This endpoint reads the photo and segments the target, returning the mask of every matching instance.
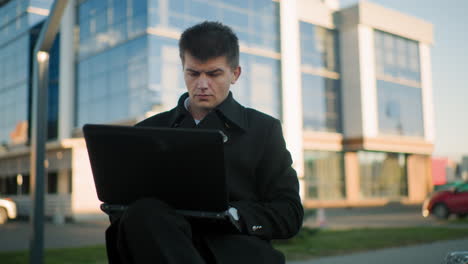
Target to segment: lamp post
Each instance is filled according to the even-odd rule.
[[[32,231],[30,245],[30,264],[43,264],[44,235],[44,206],[45,184],[45,167],[47,124],[47,103],[49,54],[60,25],[61,18],[69,0],[56,0],[53,4],[50,13],[43,25],[33,51],[33,78],[32,101],[31,126],[31,168],[30,172],[31,178],[31,195],[33,202],[33,210],[31,219]]]
[[[47,129],[47,114],[48,78],[49,54],[46,52],[40,51],[36,53],[35,66],[37,65],[37,83],[36,88],[33,92],[33,116],[31,148],[31,180],[33,207],[32,223],[33,231],[31,238],[31,245],[30,263],[43,263],[44,220],[45,188],[45,168],[44,164],[45,160],[45,148]]]

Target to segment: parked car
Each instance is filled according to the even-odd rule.
[[[464,264],[468,263],[468,251],[453,251],[455,252],[448,253],[445,258],[443,263],[441,264]]]
[[[0,198],[0,224],[2,224],[6,223],[9,219],[13,219],[17,217],[17,209],[16,204],[14,201],[9,198]]]
[[[458,186],[459,185],[464,184],[464,182],[462,181],[453,181],[455,182],[450,182],[445,184],[439,185],[435,185],[434,187],[434,191],[438,191],[447,190]]]
[[[455,214],[460,218],[465,218],[468,214],[468,182],[464,182],[466,183],[459,184],[451,188],[437,191],[432,193],[423,203],[422,212],[423,216],[426,217],[432,215],[440,219],[447,219],[451,214]]]

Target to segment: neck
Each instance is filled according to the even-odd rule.
[[[205,118],[205,116],[212,110],[201,109],[193,108],[189,103],[188,108],[188,110],[194,119],[199,120],[201,120]]]

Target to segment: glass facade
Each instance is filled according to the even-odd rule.
[[[346,198],[345,187],[344,158],[344,154],[340,152],[316,151],[305,151],[304,156],[304,175],[306,182],[306,189],[305,187],[306,198],[310,199],[327,200],[338,200]]]
[[[358,156],[360,172],[360,182],[361,198],[381,198],[398,199],[402,197],[407,197],[408,193],[407,176],[407,163],[405,154],[376,152],[359,151]]]
[[[14,39],[18,36],[24,33],[34,26],[38,23],[44,20],[45,16],[43,14],[39,14],[32,11],[28,11],[29,7],[37,8],[46,10],[49,10],[54,0],[11,0],[5,4],[0,7],[0,47],[4,44]]]
[[[148,98],[152,98],[149,106],[162,104],[171,107],[175,106],[181,94],[186,92],[179,52],[177,40],[153,35],[149,35],[149,71],[149,91]],[[160,66],[164,64],[164,68]]]
[[[237,35],[241,46],[257,48],[265,51],[280,52],[279,15],[279,3],[269,0],[245,0],[241,1],[225,0],[216,1],[212,0],[178,0],[172,1],[158,0],[150,0],[150,21],[149,26],[155,28],[163,28],[180,32],[186,28],[204,20],[211,20],[220,21],[233,28]],[[280,60],[256,54],[241,52],[240,57],[240,65],[244,69],[238,81],[231,89],[236,99],[245,106],[254,108],[281,119],[281,81]],[[182,73],[172,74],[173,78],[177,80],[175,84],[169,84],[161,85],[159,89],[164,89],[162,102],[174,104],[175,98],[185,91]],[[177,42],[173,41],[172,67],[180,69],[178,55]],[[155,73],[160,64],[149,62],[155,66],[150,72]],[[163,71],[172,71],[168,69]],[[170,86],[174,87],[169,90]],[[158,82],[150,82],[154,84]]]
[[[422,104],[422,93],[421,84],[418,42],[380,31],[376,30],[374,31],[376,58],[376,66],[379,128],[379,133],[387,135],[397,135],[419,137],[424,137],[424,130]]]
[[[150,4],[150,27],[162,27],[181,31],[190,26],[206,20],[217,21],[222,21],[223,23],[232,27],[238,36],[241,44],[253,47],[279,52],[280,47],[279,30],[279,2],[268,0],[244,0],[240,1],[228,0],[165,0],[149,0]]]
[[[34,24],[32,17],[34,14],[27,12],[29,6],[34,6],[36,1],[22,0],[12,0],[1,6],[0,11],[0,111],[0,144],[11,144],[11,139],[10,134],[15,130],[17,126],[28,122],[28,110],[29,104],[28,97],[30,81],[30,67],[31,69],[30,56],[31,38],[29,31]],[[42,1],[44,6],[48,2],[49,4],[53,1]],[[45,17],[37,15],[43,19]]]
[[[45,16],[32,13],[27,9],[31,7],[45,9],[49,9],[53,1],[51,0],[34,1],[24,0],[13,0],[0,7],[0,60],[2,63],[0,65],[0,144],[10,144],[12,141],[10,135],[18,126],[29,122],[30,118],[28,113],[30,109],[30,100],[32,76],[32,54],[35,42],[44,20]],[[59,42],[57,37],[50,52],[48,114],[48,139],[54,139],[57,137],[58,117],[58,91],[59,63]]]
[[[0,46],[0,121],[0,143],[5,144],[10,143],[10,133],[14,131],[17,125],[28,120],[28,102],[29,80],[29,54],[30,36],[27,34],[23,34],[13,41]]]
[[[119,0],[109,1],[87,0],[80,3],[78,7],[78,23],[80,28],[79,35],[79,60],[83,59],[87,57],[115,46],[126,41],[139,37],[145,33],[148,23],[147,11],[148,9],[147,0]]]
[[[339,86],[340,84],[339,80],[333,79],[311,74],[302,73],[302,93],[303,115],[303,126],[305,130],[321,131],[326,132],[341,132],[340,111],[340,90]]]
[[[78,7],[78,23],[80,27],[80,58],[85,57],[113,46],[144,33],[148,27],[170,29],[180,32],[190,26],[205,20],[213,20],[220,21],[232,27],[238,36],[241,44],[279,52],[279,3],[268,0],[250,0],[239,1],[225,0],[219,1],[207,0],[126,0],[102,1],[88,0],[80,3]]]
[[[341,115],[340,84],[338,71],[339,67],[338,62],[337,35],[335,31],[301,21],[300,28],[302,87],[303,128],[306,130],[329,132],[341,132]]]
[[[147,28],[181,31],[186,27],[207,19],[217,19],[232,27],[238,35],[241,45],[250,45],[279,52],[279,47],[271,44],[279,43],[278,4],[269,0],[255,1],[183,1],[152,0],[142,1],[131,0],[105,1],[88,0],[80,3],[78,7],[78,23],[80,27],[77,75],[77,113],[76,126],[80,127],[86,123],[114,123],[141,117],[155,106],[163,105],[165,109],[175,106],[180,95],[186,91],[184,83],[179,55],[177,38],[168,37],[163,34],[148,32]],[[236,98],[244,105],[253,107],[279,118],[281,114],[280,107],[280,60],[244,52],[240,55],[240,63],[244,70],[237,84],[231,88]],[[268,30],[253,25],[260,20],[273,28]],[[261,37],[256,40],[252,36]],[[225,21],[221,19],[230,17]]]
[[[148,87],[147,74],[148,67],[147,52],[148,37],[144,35],[137,38],[80,61],[78,65],[77,88],[77,124],[80,128],[84,123],[105,123],[126,120],[132,117],[136,117],[143,114],[152,108],[146,105],[148,98],[144,95]]]
[[[18,0],[14,1],[10,1],[2,6],[0,8],[0,48],[3,49],[3,46],[28,30],[30,27],[29,17],[30,17],[26,11],[29,5],[29,0]]]
[[[254,107],[259,110],[279,118],[281,114],[280,98],[280,61],[276,59],[245,53],[240,53],[240,64],[242,68],[247,70],[243,71],[238,81],[235,85],[231,86],[231,90],[235,98],[246,107]],[[151,98],[147,105],[147,109],[151,109],[151,105],[155,105],[162,104],[174,107],[180,95],[186,91],[181,64],[179,56],[179,52],[176,40],[158,36],[150,35],[149,48],[149,88],[144,97],[147,101]]]
[[[305,22],[300,21],[300,32],[301,54],[301,62],[302,66],[307,66],[318,69],[325,69],[332,72],[339,72],[338,57],[338,37],[336,31]]]
[[[398,135],[420,137],[424,137],[422,105],[422,98],[421,89],[390,82],[379,80],[377,80],[377,86],[379,129],[381,134]]]
[[[386,76],[411,81],[420,82],[420,75],[419,50],[418,42],[401,37],[388,33],[376,30],[374,32],[376,64],[376,74],[381,77]]]
[[[275,117],[281,120],[281,81],[280,60],[246,53],[240,53],[240,64],[244,70],[237,82],[234,86],[231,86],[231,90],[238,101],[247,107],[252,107]]]

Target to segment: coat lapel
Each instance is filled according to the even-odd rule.
[[[235,130],[245,132],[247,125],[245,114],[245,108],[233,99],[232,92],[229,92],[228,97],[217,107],[211,111],[197,126],[195,123],[191,115],[184,106],[185,101],[188,96],[188,93],[184,93],[179,99],[177,106],[174,110],[172,117],[170,119],[170,127],[193,128],[214,129],[218,129],[224,132]]]

